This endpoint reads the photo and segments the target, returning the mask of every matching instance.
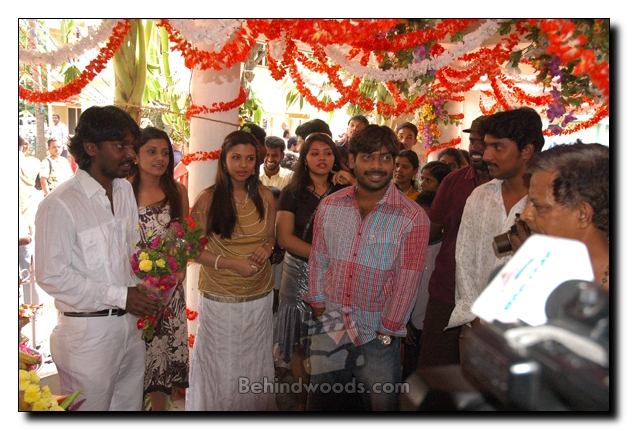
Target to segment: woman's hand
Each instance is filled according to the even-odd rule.
[[[356,179],[348,172],[343,170],[339,170],[332,178],[332,183],[336,185],[351,185],[356,183]]]
[[[248,277],[252,276],[256,274],[261,270],[261,267],[262,266],[251,260],[247,259],[248,260],[233,260],[233,269],[239,274],[244,277]]]
[[[249,259],[251,261],[259,265],[263,265],[267,259],[271,257],[272,251],[272,247],[268,245],[257,247]]]

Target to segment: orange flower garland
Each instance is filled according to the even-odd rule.
[[[193,116],[205,113],[225,112],[238,107],[246,101],[246,93],[244,88],[240,87],[239,94],[237,98],[229,102],[218,102],[212,103],[211,107],[203,106],[199,106],[192,104],[186,111],[185,116],[188,121]]]
[[[168,33],[170,42],[174,45],[174,49],[180,51],[184,59],[185,65],[190,69],[198,67],[202,70],[211,69],[220,70],[224,67],[229,68],[234,64],[245,61],[256,42],[254,38],[247,34],[244,27],[235,33],[235,39],[227,44],[218,52],[214,53],[203,51],[197,48],[193,48],[191,43],[184,39],[182,35],[172,27],[167,19],[162,19],[157,25],[164,27]]]
[[[191,162],[195,161],[218,160],[220,156],[221,150],[213,150],[215,151],[207,152],[203,151],[199,151],[182,156],[181,161],[184,165],[188,166]]]
[[[129,31],[131,27],[129,20],[125,20],[119,22],[113,29],[105,47],[100,50],[98,56],[90,62],[84,71],[75,79],[66,85],[51,91],[43,91],[41,92],[28,90],[19,85],[19,98],[29,102],[38,103],[52,103],[66,100],[81,93],[81,92],[105,67],[123,42],[126,35]]]
[[[195,335],[193,334],[189,334],[188,339],[188,343],[190,348],[193,348],[194,346],[195,339]]]
[[[461,143],[461,137],[457,137],[448,142],[443,143],[435,146],[431,146],[428,150],[427,148],[425,155],[427,156],[433,152],[439,150],[457,146]]]

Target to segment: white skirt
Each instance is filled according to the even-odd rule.
[[[272,308],[273,298],[272,292],[263,298],[243,303],[226,303],[214,301],[199,295],[199,322],[192,352],[190,380],[186,395],[186,411],[277,411],[274,390],[269,384],[274,384],[274,367],[272,354],[273,340]]]

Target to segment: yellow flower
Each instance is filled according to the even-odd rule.
[[[152,237],[153,233],[151,230],[148,230],[146,233],[147,237],[150,237],[148,238]]]
[[[28,371],[24,370],[19,370],[19,389],[20,391],[24,391],[31,383],[31,379]]]
[[[29,372],[30,380],[34,383],[36,384],[39,383],[40,379],[35,370],[30,370]]]
[[[153,263],[149,260],[142,260],[144,261],[140,261],[139,266],[140,270],[144,272],[149,272],[152,268]]]
[[[41,391],[39,386],[37,385],[32,384],[28,386],[27,386],[25,390],[24,391],[24,400],[29,403],[33,403],[40,399],[41,395]]]
[[[155,262],[158,268],[164,268],[166,264],[166,263],[164,259],[160,259]]]
[[[144,252],[141,252],[138,258],[140,262],[141,261],[148,260],[149,258],[149,257],[148,253]]]
[[[41,398],[32,404],[32,411],[45,411],[49,410],[53,406],[52,405],[48,400]]]

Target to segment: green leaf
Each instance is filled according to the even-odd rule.
[[[66,85],[71,82],[75,80],[80,74],[81,73],[79,69],[74,65],[70,65],[67,69],[64,74],[64,84]]]
[[[82,391],[82,389],[79,389],[68,396],[59,406],[64,409],[67,409]]]

